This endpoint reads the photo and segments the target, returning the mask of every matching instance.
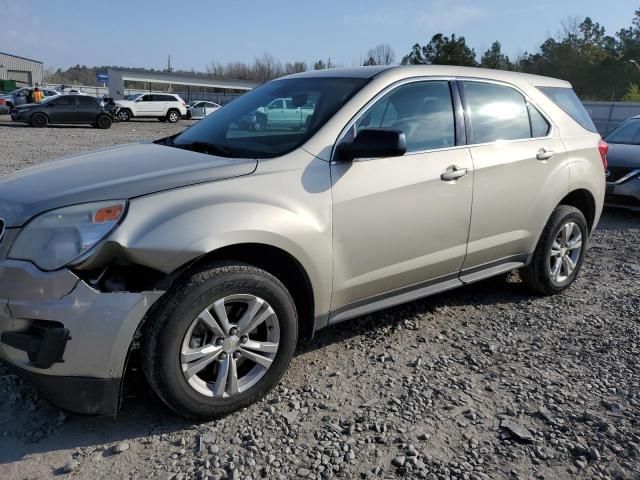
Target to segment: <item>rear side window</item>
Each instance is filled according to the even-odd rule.
[[[95,106],[96,104],[96,100],[94,97],[86,96],[78,96],[78,101],[80,105],[89,106]]]
[[[538,87],[541,91],[570,116],[579,124],[584,128],[592,132],[598,132],[592,120],[581,102],[575,93],[572,88],[550,87]]]
[[[474,144],[494,142],[500,140],[512,140],[532,138],[532,132],[527,104],[524,97],[514,89],[505,86],[478,82],[463,82],[465,95],[471,120]]]
[[[52,100],[54,101],[56,105],[76,105],[76,100],[77,96],[68,95],[64,95],[59,98],[60,99]]]

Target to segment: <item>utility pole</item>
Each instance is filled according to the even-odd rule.
[[[168,69],[167,69],[170,74],[172,72],[171,63],[171,55],[168,55]]]

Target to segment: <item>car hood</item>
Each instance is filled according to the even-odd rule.
[[[151,143],[139,143],[118,146],[65,157],[22,170],[13,174],[0,178],[0,217],[4,219],[7,227],[18,227],[23,225],[32,217],[45,211],[73,204],[104,200],[127,199],[174,188],[251,174],[256,168],[258,160],[219,157]]]
[[[610,142],[607,157],[608,164],[613,167],[635,167],[640,168],[640,145],[616,144]]]
[[[128,100],[115,100],[115,103],[120,106],[131,106],[136,103],[136,102]]]

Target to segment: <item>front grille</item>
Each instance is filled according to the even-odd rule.
[[[616,182],[634,170],[634,168],[628,167],[615,167],[611,166],[607,168],[607,172],[606,181],[611,183]]]
[[[633,207],[640,207],[640,200],[636,197],[625,195],[611,194],[606,196],[605,202],[608,204],[623,205]]]

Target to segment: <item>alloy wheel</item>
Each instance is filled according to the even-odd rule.
[[[271,366],[278,351],[280,336],[280,328],[277,316],[273,309],[264,299],[248,294],[237,294],[221,298],[205,309],[195,318],[187,330],[182,343],[180,355],[181,368],[186,381],[198,393],[210,397],[227,398],[247,391],[262,379]]]
[[[568,280],[576,268],[582,252],[582,233],[578,225],[574,222],[568,222],[561,227],[552,244],[549,254],[549,272],[552,279],[558,283],[562,283]]]

